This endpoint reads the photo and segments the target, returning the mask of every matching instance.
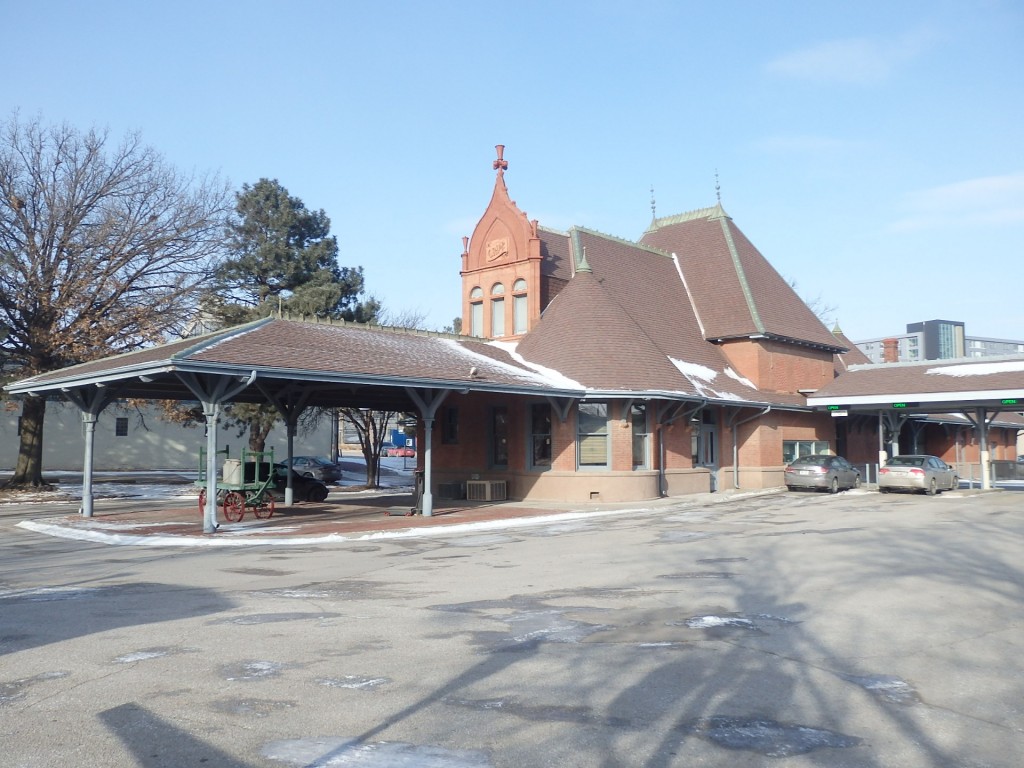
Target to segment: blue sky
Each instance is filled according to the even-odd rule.
[[[183,172],[218,172],[236,188],[267,176],[331,218],[344,265],[363,265],[369,291],[391,311],[419,313],[438,330],[460,313],[461,236],[470,234],[491,196],[495,144],[505,144],[509,193],[530,218],[557,229],[578,225],[637,240],[650,222],[652,185],[659,217],[715,204],[717,176],[724,208],[776,269],[856,340],[902,332],[907,323],[933,319],[963,320],[969,335],[1024,340],[1024,4],[1017,0],[858,2],[531,2],[336,2],[300,0],[285,2],[0,1],[7,66],[0,98],[0,115],[107,128],[117,137],[133,129]]]

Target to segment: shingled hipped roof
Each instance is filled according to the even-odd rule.
[[[540,238],[551,252],[570,252],[577,265],[575,275],[545,311],[540,321],[518,345],[517,352],[528,361],[557,370],[597,392],[669,393],[673,395],[726,402],[776,405],[782,407],[804,406],[802,395],[762,392],[732,369],[720,348],[704,339],[676,260],[666,252],[582,228],[574,228],[566,234],[542,229]]]
[[[810,345],[838,352],[845,350],[804,302],[746,237],[719,204],[713,207],[654,220],[640,242],[678,256],[705,339],[710,341],[762,336]]]

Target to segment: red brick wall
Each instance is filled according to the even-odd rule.
[[[740,340],[724,342],[721,346],[734,371],[749,379],[761,390],[794,393],[800,390],[815,390],[824,386],[834,378],[833,355],[829,352],[763,339],[753,340]]]

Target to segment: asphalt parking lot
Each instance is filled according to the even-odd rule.
[[[690,499],[613,514],[544,519],[528,526],[331,543],[222,549],[117,545],[53,538],[15,525],[41,510],[0,507],[0,766],[337,766],[463,768],[542,766],[898,766],[1017,767],[1024,752],[1024,495],[1010,492],[951,492],[932,498],[861,491],[831,495],[774,493]]]

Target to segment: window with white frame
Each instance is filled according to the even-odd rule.
[[[630,407],[629,417],[632,435],[632,459],[633,469],[644,469],[650,466],[649,453],[650,436],[648,425],[648,411],[646,403],[633,403]]]
[[[491,338],[498,338],[505,336],[505,329],[504,286],[500,283],[495,283],[491,289]]]
[[[513,333],[517,335],[523,334],[527,332],[528,319],[527,284],[525,280],[520,278],[515,281],[513,285]]]
[[[490,466],[496,468],[504,468],[508,466],[509,460],[509,430],[508,409],[503,406],[497,406],[492,409],[491,434],[491,447]]]
[[[530,454],[529,459],[531,467],[537,469],[546,469],[550,467],[552,462],[552,423],[551,406],[547,403],[533,403],[530,408]]]
[[[795,441],[783,441],[783,462],[787,464],[802,456],[816,454],[824,454],[831,453],[830,443],[826,441],[799,440]]]
[[[577,464],[580,469],[607,469],[609,464],[609,446],[608,403],[589,403],[585,402],[579,404],[577,411]]]
[[[484,333],[483,326],[483,290],[479,287],[474,287],[470,293],[470,335],[477,337],[483,337]]]

